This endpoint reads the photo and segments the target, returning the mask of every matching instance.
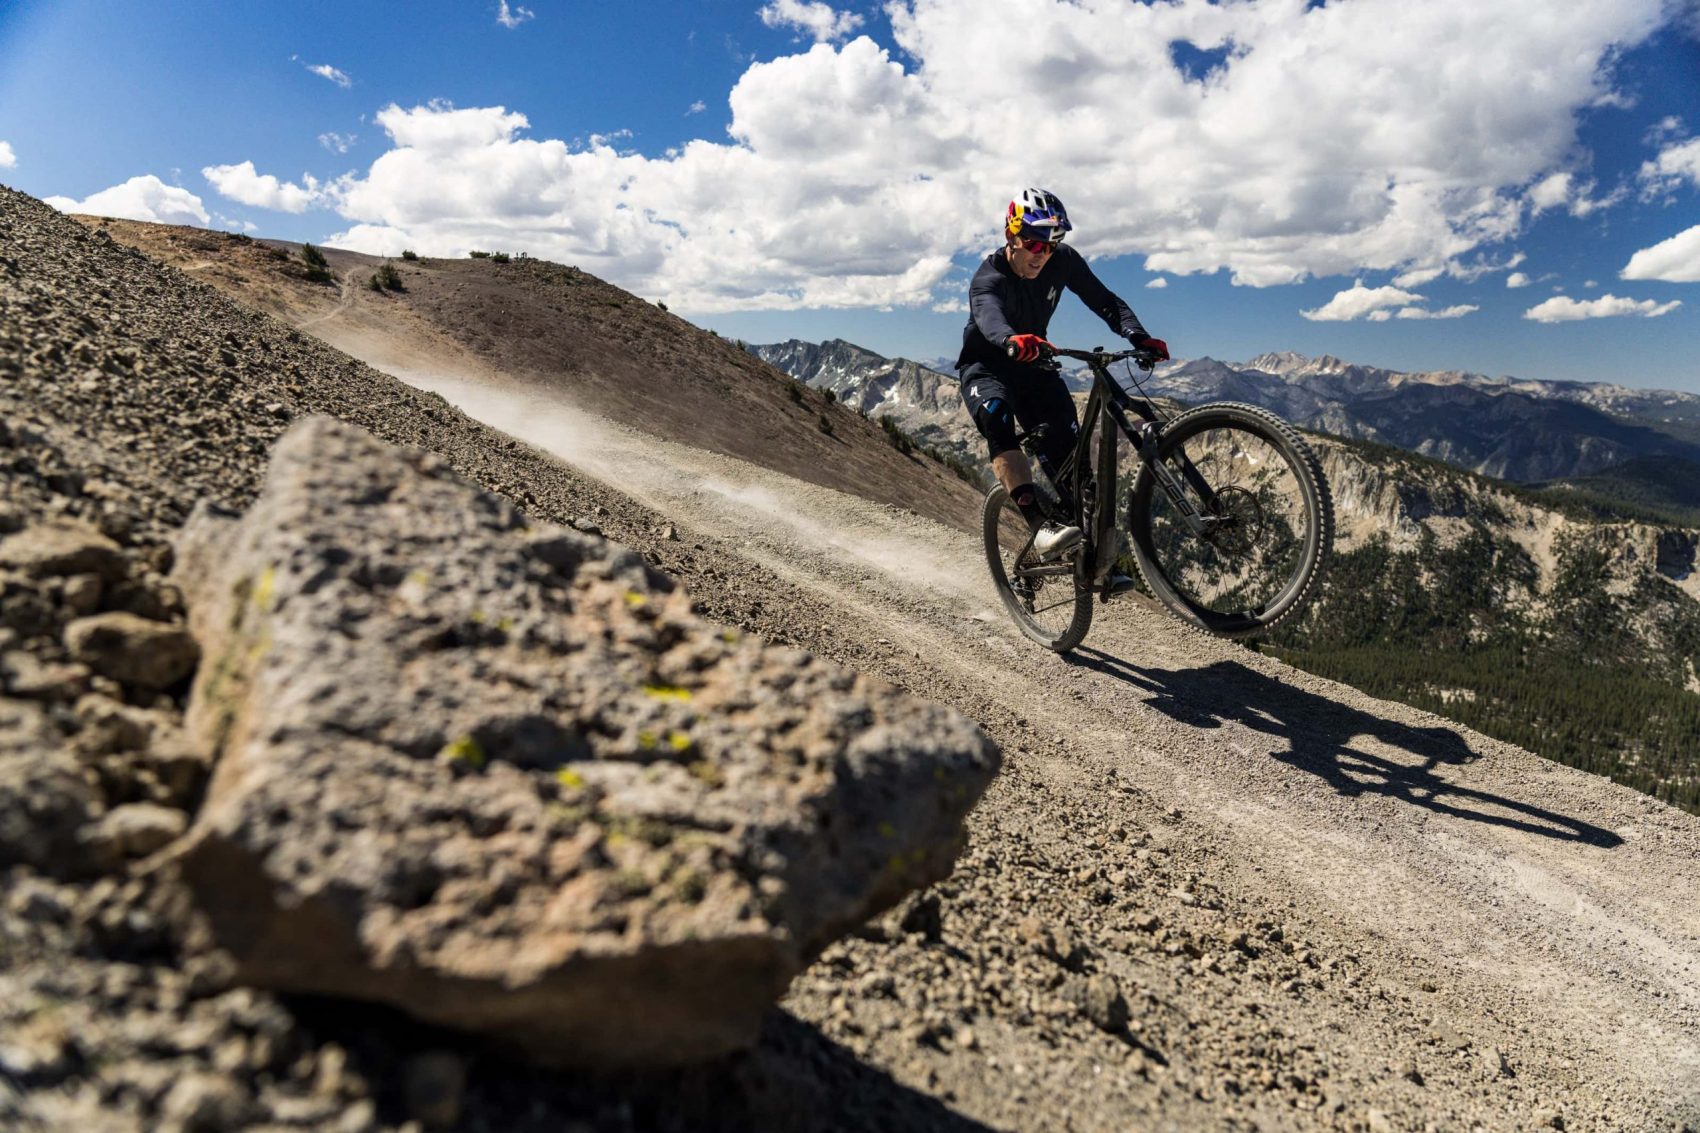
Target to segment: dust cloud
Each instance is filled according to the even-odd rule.
[[[770,535],[843,555],[877,570],[905,588],[919,588],[983,607],[991,592],[983,567],[975,570],[975,545],[967,537],[915,517],[719,455],[666,441],[575,407],[555,393],[498,381],[482,381],[433,369],[386,364],[390,359],[367,359],[371,364],[416,388],[439,395],[466,414],[619,489],[662,512],[679,517],[718,537]],[[908,538],[903,530],[917,525],[925,528]]]

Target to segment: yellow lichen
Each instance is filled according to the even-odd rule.
[[[585,785],[585,781],[581,775],[571,768],[563,767],[554,774],[558,783],[568,788],[576,790],[582,789]]]
[[[689,750],[694,744],[688,734],[680,731],[671,731],[668,736],[668,743],[674,752],[683,752]]]
[[[476,739],[469,735],[464,735],[445,745],[437,754],[438,761],[446,764],[463,766],[472,770],[481,770],[487,762],[487,756]]]
[[[689,690],[675,686],[654,684],[644,685],[643,691],[644,695],[652,699],[663,701],[688,702],[693,695]]]
[[[276,577],[276,567],[267,567],[261,574],[253,590],[253,601],[260,610],[270,612],[275,597]]]

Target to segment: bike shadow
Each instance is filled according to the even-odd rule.
[[[1064,661],[1120,680],[1151,694],[1146,704],[1193,728],[1214,728],[1230,721],[1288,742],[1285,750],[1272,749],[1274,758],[1324,779],[1342,796],[1380,794],[1442,814],[1604,848],[1620,845],[1623,839],[1609,830],[1524,801],[1480,790],[1446,779],[1441,768],[1466,764],[1479,758],[1456,730],[1444,727],[1415,727],[1369,713],[1277,680],[1235,661],[1219,661],[1200,669],[1169,670],[1139,667],[1098,649],[1082,647]]]

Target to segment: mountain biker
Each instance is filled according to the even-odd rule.
[[[1005,244],[985,258],[970,282],[969,315],[957,364],[964,404],[988,445],[993,471],[1034,532],[1033,548],[1043,559],[1061,555],[1081,540],[1081,528],[1049,521],[1041,509],[1029,461],[1016,442],[1017,423],[1029,433],[1044,425],[1038,449],[1039,464],[1054,487],[1059,484],[1059,471],[1076,443],[1078,424],[1073,400],[1063,378],[1055,371],[1033,365],[1049,345],[1044,336],[1063,289],[1071,290],[1117,334],[1161,360],[1170,358],[1166,343],[1149,335],[1131,308],[1096,277],[1080,254],[1061,242],[1072,227],[1062,202],[1046,189],[1028,188],[1009,204],[1005,219]],[[1107,585],[1106,592],[1119,593],[1132,587],[1132,581],[1118,574]],[[1074,514],[1073,502],[1058,487],[1067,514]]]

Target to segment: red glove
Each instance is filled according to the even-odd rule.
[[[1166,344],[1163,340],[1148,336],[1137,336],[1130,340],[1135,349],[1148,352],[1158,361],[1170,360],[1170,354]]]
[[[1042,350],[1051,350],[1051,344],[1040,336],[1032,334],[1016,334],[1007,339],[1007,353],[1018,362],[1032,362],[1039,358]]]

